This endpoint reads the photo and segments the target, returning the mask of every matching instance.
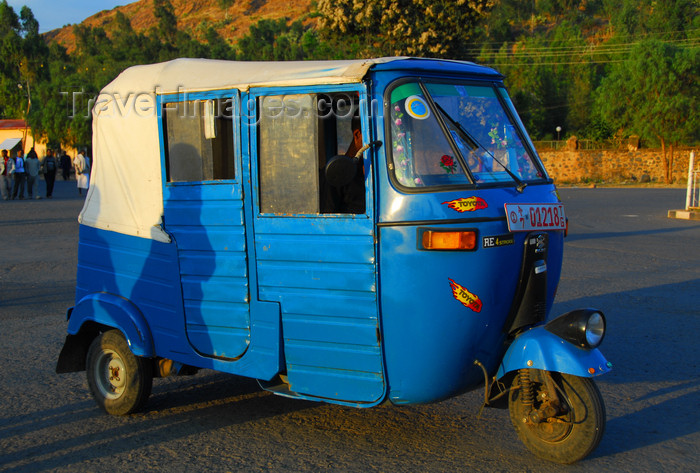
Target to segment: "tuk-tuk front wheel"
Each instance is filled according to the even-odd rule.
[[[153,376],[152,363],[145,359],[134,355],[129,348],[126,340],[121,332],[113,329],[103,333],[93,340],[88,351],[86,364],[88,385],[98,405],[108,413],[114,415],[126,415],[136,411],[143,406],[151,392]]]
[[[532,369],[525,369],[520,371],[513,381],[515,389],[511,390],[509,400],[510,417],[520,439],[531,452],[540,457],[553,462],[568,464],[581,460],[595,449],[603,436],[605,425],[605,410],[602,397],[593,379]]]

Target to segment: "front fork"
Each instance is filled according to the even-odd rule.
[[[562,404],[559,399],[555,385],[550,372],[544,371],[544,378],[546,390],[536,394],[535,387],[530,378],[530,369],[520,369],[517,376],[518,384],[510,389],[520,389],[522,393],[520,397],[524,407],[524,411],[528,413],[524,421],[536,424],[544,422],[549,418],[555,417],[564,414],[568,411],[566,404]],[[539,401],[539,408],[535,408],[535,400]]]
[[[569,410],[566,402],[561,402],[556,385],[549,371],[543,370],[545,390],[536,391],[536,387],[531,378],[531,369],[527,368],[519,369],[510,387],[508,387],[494,376],[490,381],[485,366],[475,359],[474,364],[481,368],[485,377],[484,400],[481,410],[485,407],[505,408],[507,404],[507,395],[514,390],[521,390],[520,402],[524,405],[524,410],[527,414],[522,422],[537,424],[545,422],[549,419],[566,414]],[[535,408],[536,402],[539,407]]]

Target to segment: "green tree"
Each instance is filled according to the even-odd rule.
[[[548,60],[552,65],[553,80],[556,85],[556,99],[558,106],[553,110],[558,124],[550,123],[550,131],[560,125],[571,134],[580,136],[590,122],[592,109],[592,93],[598,82],[598,77],[602,69],[597,66],[593,59],[588,53],[592,50],[583,33],[581,24],[574,19],[565,18],[552,31],[552,40],[549,44],[550,53]],[[550,104],[553,108],[556,104]]]
[[[71,118],[73,114],[72,105],[72,97],[67,86],[71,77],[75,75],[76,71],[70,58],[63,47],[57,43],[52,43],[49,47],[49,54],[48,65],[49,79],[39,83],[35,89],[33,96],[36,97],[34,109],[35,113],[30,117],[30,125],[35,139],[42,138],[52,146],[73,145],[78,144],[71,141],[70,136],[70,130],[74,123]],[[82,141],[86,143],[90,141]]]
[[[357,52],[361,55],[397,55],[426,56],[450,58],[467,58],[470,39],[474,36],[475,26],[494,4],[494,0],[319,0],[317,8],[320,15],[318,27],[325,40],[341,44],[349,38],[358,38],[363,47]]]
[[[151,59],[145,46],[145,39],[144,35],[135,32],[128,17],[120,11],[117,11],[112,29],[110,52],[111,60],[122,66],[128,63],[132,64],[149,62]]]
[[[594,44],[584,32],[590,31],[593,18],[603,10],[599,0],[537,0],[530,2],[515,0],[500,0],[479,25],[482,47],[476,61],[495,67],[506,76],[505,81],[532,136],[541,139],[548,139],[555,136],[555,130],[559,125],[565,131],[564,136],[574,134],[580,136],[590,125],[592,106],[591,94],[598,84],[603,70],[591,53]]]
[[[168,44],[175,45],[177,34],[177,18],[174,11],[174,8],[169,0],[153,0],[153,8],[154,14],[158,22],[156,30],[161,40]]]
[[[301,60],[315,57],[319,44],[313,32],[305,28],[300,20],[289,24],[287,19],[282,18],[277,20],[263,19],[252,25],[248,33],[239,39],[237,44],[239,52],[238,58],[242,60]]]
[[[4,1],[0,5],[0,48],[3,54],[3,66],[0,70],[0,112],[3,117],[14,118],[23,118],[30,124],[40,121],[40,101],[37,101],[37,93],[42,82],[48,80],[48,56],[49,48],[39,34],[39,25],[32,12],[27,6],[23,6],[18,17],[10,6]]]
[[[235,49],[230,46],[225,39],[221,37],[221,36],[214,27],[208,26],[205,33],[205,38],[207,42],[208,50],[206,56],[213,59],[232,60],[236,60],[236,54]]]
[[[700,88],[697,78],[700,73],[700,47],[686,48],[658,40],[649,40],[638,43],[631,51],[625,61],[613,64],[609,74],[603,80],[597,91],[596,107],[601,116],[616,128],[628,134],[633,133],[648,141],[658,141],[663,151],[667,184],[672,180],[671,172],[673,164],[673,147],[682,142],[697,142],[700,123],[697,113]]]
[[[623,38],[642,36],[652,36],[658,39],[668,40],[688,38],[692,35],[697,35],[697,31],[700,26],[700,3],[696,0],[678,0],[668,1],[646,0],[603,0],[604,9],[617,36]]]
[[[20,64],[22,60],[22,40],[20,34],[20,27],[19,18],[12,7],[4,0],[0,4],[0,54],[2,58],[0,62],[0,118],[14,118],[21,116],[22,110],[20,95],[18,91],[18,85],[21,81],[20,74]]]

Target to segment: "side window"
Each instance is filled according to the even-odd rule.
[[[167,182],[190,182],[233,179],[235,175],[232,107],[232,99],[220,100],[197,100],[164,104],[163,117],[164,122],[163,126],[165,137]]]
[[[316,116],[316,97],[311,95],[264,96],[260,100],[259,145],[260,167],[260,207],[262,213],[319,213],[318,191],[319,181],[317,170],[318,142],[318,120]]]
[[[365,182],[362,160],[357,161],[355,177],[351,183],[341,188],[331,186],[325,179],[325,165],[335,155],[353,156],[362,143],[358,110],[359,96],[356,92],[325,94],[300,94],[265,96],[258,98],[258,136],[260,207],[261,213],[288,214],[343,214],[365,212]]]

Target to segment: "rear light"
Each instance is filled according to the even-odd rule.
[[[476,231],[446,231],[424,230],[421,239],[421,248],[428,250],[474,250],[476,246]]]

